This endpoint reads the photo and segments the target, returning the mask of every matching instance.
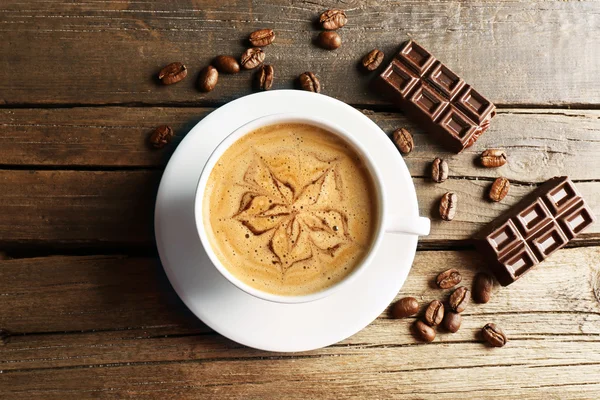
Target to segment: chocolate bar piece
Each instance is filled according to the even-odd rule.
[[[537,264],[565,245],[595,221],[595,216],[570,179],[564,176],[551,178],[503,215],[492,222],[477,234],[476,247],[486,258],[501,285],[505,286],[517,280]]]
[[[416,120],[426,129],[437,136],[438,140],[457,153],[472,145],[488,128],[491,120],[495,115],[495,106],[442,63],[438,61],[426,50],[413,41],[408,41],[391,63],[378,78],[376,85],[382,91],[410,117]]]

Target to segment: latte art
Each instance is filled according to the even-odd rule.
[[[297,124],[284,124],[265,127],[251,133],[238,140],[224,153],[211,173],[204,196],[204,221],[209,240],[219,259],[234,276],[251,286],[270,293],[285,295],[301,295],[318,291],[337,283],[353,271],[369,250],[377,221],[377,207],[371,199],[375,194],[372,179],[361,158],[351,146],[330,132],[309,125]]]

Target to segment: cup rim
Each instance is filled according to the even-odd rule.
[[[382,181],[381,174],[372,157],[364,146],[360,143],[346,130],[323,118],[309,116],[299,113],[292,112],[265,115],[249,121],[238,127],[223,139],[211,153],[200,174],[194,197],[194,215],[196,230],[203,246],[214,267],[232,284],[241,290],[257,298],[273,302],[291,304],[312,302],[329,296],[355,280],[371,263],[382,241],[385,231],[384,220],[386,211],[385,190]],[[262,127],[285,123],[299,123],[315,126],[326,130],[340,137],[351,144],[362,157],[370,172],[376,189],[379,208],[377,228],[369,250],[367,254],[348,276],[328,288],[312,293],[295,296],[279,295],[263,291],[246,284],[230,272],[216,255],[208,238],[204,224],[203,208],[204,192],[214,166],[229,147],[244,136]]]

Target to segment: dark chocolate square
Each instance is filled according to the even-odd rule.
[[[441,129],[457,139],[462,143],[467,142],[476,130],[479,127],[463,113],[452,104],[446,108],[446,112],[437,123],[441,128]]]
[[[515,280],[517,279],[539,262],[529,247],[522,241],[513,251],[500,258],[499,262],[503,264],[510,276]]]
[[[460,95],[456,98],[455,103],[474,121],[479,124],[483,122],[486,119],[491,119],[495,114],[495,106],[473,89],[470,85],[466,85]]]
[[[530,205],[514,217],[515,224],[520,231],[523,237],[527,237],[535,231],[553,220],[549,211],[542,200],[538,198]]]
[[[556,187],[549,191],[544,197],[546,204],[554,216],[558,215],[571,207],[580,200],[580,196],[577,190],[571,181],[566,179]]]
[[[527,242],[529,246],[535,253],[539,260],[543,260],[557,250],[564,246],[568,241],[557,223],[553,221],[552,223],[548,224],[539,230],[529,238]]]
[[[412,103],[424,112],[430,120],[436,121],[440,115],[448,106],[448,101],[441,96],[434,90],[426,84],[422,82],[415,90],[409,100]]]
[[[401,50],[398,57],[401,60],[416,72],[421,77],[423,76],[435,61],[435,59],[428,51],[413,41],[409,41]]]
[[[590,210],[586,205],[582,198],[579,203],[575,204],[572,208],[563,213],[557,217],[557,221],[562,228],[565,234],[569,240],[573,238],[586,228],[594,223],[594,217],[591,213]]]
[[[522,238],[514,224],[510,219],[508,221],[488,235],[486,239],[493,251],[497,254],[503,253],[507,251],[518,243],[522,242]]]
[[[446,97],[451,100],[458,94],[465,84],[464,80],[458,76],[440,62],[437,61],[429,73],[427,80],[439,91]]]
[[[381,75],[385,82],[393,88],[398,91],[400,96],[405,99],[420,79],[402,63],[397,60],[393,60],[392,62]]]

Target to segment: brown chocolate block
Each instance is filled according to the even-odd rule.
[[[476,244],[478,249],[486,258],[488,264],[501,284],[505,286],[515,281],[537,264],[565,245],[584,229],[596,221],[593,213],[570,179],[564,176],[550,179],[510,209],[507,213],[493,221],[476,235]]]
[[[417,121],[428,131],[435,135],[441,143],[458,153],[472,145],[488,128],[491,120],[495,115],[495,106],[476,91],[461,78],[422,47],[413,41],[408,41],[402,46],[401,50],[378,78],[376,85],[382,91],[410,117]]]

